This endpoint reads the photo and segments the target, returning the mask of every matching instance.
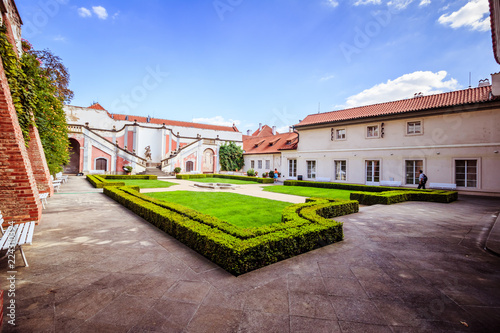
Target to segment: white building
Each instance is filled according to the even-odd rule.
[[[135,172],[144,171],[146,167],[160,166],[163,171],[172,173],[175,167],[180,167],[183,172],[206,173],[219,172],[218,155],[219,146],[227,142],[233,142],[242,146],[242,135],[236,127],[219,126],[154,118],[109,113],[100,104],[96,103],[89,107],[66,106],[65,110],[67,118],[72,155],[69,165],[65,168],[66,173],[91,172],[122,173],[125,165],[133,166]]]

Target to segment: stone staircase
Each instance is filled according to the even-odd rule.
[[[147,167],[145,171],[137,174],[146,175],[155,175],[159,177],[162,177],[173,176],[168,174],[162,171],[159,168],[155,167]]]

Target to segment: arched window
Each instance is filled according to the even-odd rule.
[[[107,171],[107,159],[103,158],[97,158],[95,161],[95,170],[100,170]]]
[[[194,170],[194,162],[192,161],[187,161],[186,164],[186,172],[190,172]]]

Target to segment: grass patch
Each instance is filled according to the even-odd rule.
[[[123,179],[115,180],[109,179],[106,181],[111,182],[116,182],[125,183],[125,186],[138,186],[141,188],[167,188],[174,185],[178,185],[178,184],[170,182],[158,180],[154,180],[132,179]]]
[[[205,192],[181,191],[174,191],[172,192],[162,192],[150,193],[144,194],[150,197],[170,202],[177,203],[208,215],[214,216],[242,228],[249,228],[258,227],[275,223],[280,223],[283,209],[291,204],[291,203],[260,198],[232,193],[220,192],[209,193]]]
[[[263,191],[286,194],[308,197],[313,197],[328,198],[348,200],[350,199],[350,195],[352,191],[348,190],[334,189],[318,188],[295,186],[288,186],[278,185],[276,186],[269,186],[263,187]]]
[[[187,179],[190,181],[200,183],[217,183],[232,184],[241,185],[252,184],[256,184],[256,182],[254,181],[249,181],[236,179],[216,178],[200,178],[196,179]]]

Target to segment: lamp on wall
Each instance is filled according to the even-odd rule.
[[[440,152],[435,153],[438,155],[440,155]]]

